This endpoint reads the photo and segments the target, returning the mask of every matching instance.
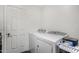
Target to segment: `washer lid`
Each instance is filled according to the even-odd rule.
[[[42,38],[49,41],[56,42],[61,39],[67,36],[58,35],[54,34],[43,33],[35,32],[36,33],[31,33],[40,38]]]

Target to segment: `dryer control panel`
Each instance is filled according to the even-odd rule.
[[[64,41],[63,39],[59,41],[58,40],[57,45],[58,47],[63,50],[71,53],[79,53],[79,46],[76,44],[74,47],[73,42],[69,41]]]

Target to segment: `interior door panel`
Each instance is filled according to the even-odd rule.
[[[20,9],[15,7],[8,6],[6,7],[6,34],[10,33],[10,35],[9,35],[10,37],[6,37],[6,44],[8,44],[8,45],[6,45],[6,47],[8,52],[22,52],[29,49],[28,42],[29,42],[29,40],[27,40],[27,38],[26,37],[27,35],[26,35],[26,30],[28,30],[27,28],[25,28],[25,24],[28,24],[26,23],[26,19],[23,18],[27,16],[25,16],[25,12],[23,12],[24,11],[23,9]],[[11,40],[9,41],[9,40]],[[27,41],[28,41],[28,42]],[[8,43],[9,42],[9,43]],[[11,43],[10,43],[11,42]]]
[[[18,30],[19,30],[17,26],[19,21],[18,16],[19,16],[18,13],[19,9],[10,7],[7,7],[6,10],[6,34],[10,33],[9,34],[9,36],[6,36],[6,47],[8,52],[15,52],[15,50],[20,50],[18,48],[20,47],[18,43],[21,42],[19,41],[21,40],[16,38],[20,35],[17,34],[19,34]]]

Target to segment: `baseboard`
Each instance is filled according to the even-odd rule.
[[[31,51],[22,51],[24,52],[20,52],[23,53],[31,53]]]

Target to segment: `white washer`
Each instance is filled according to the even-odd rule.
[[[31,52],[35,53],[33,52],[37,53],[41,53],[39,52],[43,53],[44,51],[44,53],[48,52],[49,53],[53,53],[51,52],[56,53],[57,51],[56,42],[57,42],[67,36],[68,35],[60,35],[56,33],[57,34],[53,33],[55,34],[52,33],[52,34],[45,32],[46,33],[38,32],[32,32],[32,34],[31,32],[29,36],[30,42],[29,41],[30,45],[30,48]],[[39,45],[37,42],[35,43],[36,40],[41,40],[39,41],[44,43],[43,46],[40,42]],[[48,46],[45,45],[49,44],[48,45]],[[37,45],[36,46],[36,44],[37,44]],[[45,48],[45,46],[46,46],[46,47]],[[43,48],[40,48],[41,47]],[[49,50],[46,50],[47,49]]]

